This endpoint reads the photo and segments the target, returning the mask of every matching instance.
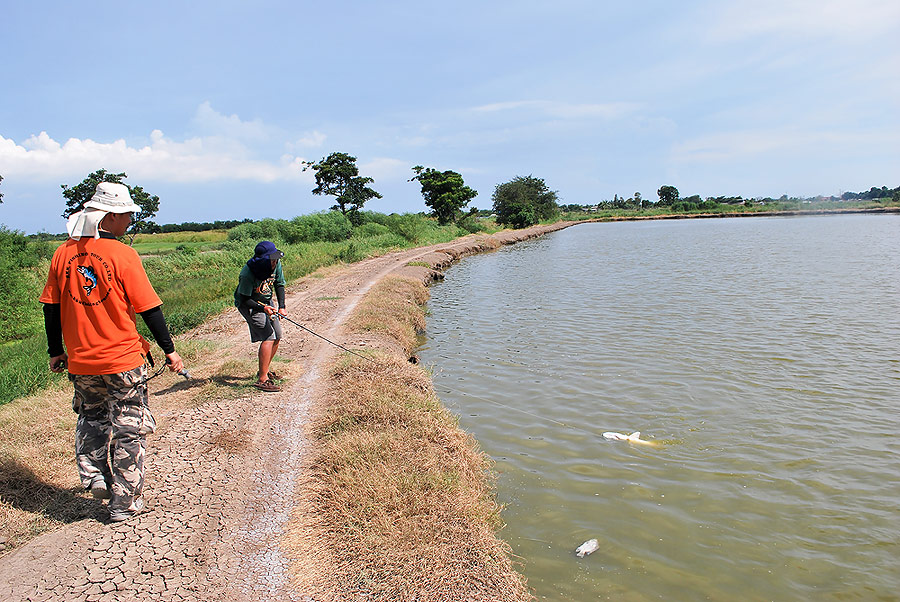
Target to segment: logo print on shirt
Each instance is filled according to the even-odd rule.
[[[271,299],[273,293],[273,289],[276,277],[272,276],[267,279],[262,281],[259,285],[255,290],[257,294],[265,298]]]
[[[98,281],[97,277],[93,269],[87,266],[77,266],[77,271],[87,280],[88,284],[81,287],[86,291],[86,296],[90,296],[91,292],[96,288]]]

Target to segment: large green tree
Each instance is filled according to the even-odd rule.
[[[477,194],[475,190],[465,185],[461,174],[448,170],[442,172],[429,167],[415,166],[413,170],[417,175],[408,181],[419,181],[425,203],[432,211],[440,224],[445,225],[460,217],[461,211]]]
[[[313,194],[334,196],[337,204],[331,209],[339,210],[355,224],[359,223],[359,211],[367,201],[373,198],[382,198],[382,195],[368,186],[375,179],[360,176],[355,157],[345,153],[335,152],[317,162],[305,162],[303,170],[310,169],[315,170],[316,188],[312,190]]]
[[[132,242],[136,234],[142,231],[155,229],[157,226],[152,220],[159,208],[159,196],[148,194],[141,186],[131,186],[121,180],[128,176],[124,173],[109,173],[104,169],[99,169],[88,176],[80,183],[73,186],[61,185],[62,193],[66,200],[66,208],[61,216],[65,218],[83,209],[85,204],[90,200],[100,182],[120,183],[126,185],[135,204],[141,207],[141,211],[134,214],[132,218],[132,223],[127,232]]]
[[[557,192],[549,190],[544,180],[530,176],[516,176],[512,181],[497,185],[492,197],[493,203],[493,210],[496,214],[498,223],[512,226],[516,228],[523,228],[554,217],[559,213]]]
[[[679,199],[679,191],[675,186],[665,185],[658,189],[659,203],[665,206],[670,206],[676,203]]]

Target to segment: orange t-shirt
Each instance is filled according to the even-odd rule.
[[[79,240],[70,239],[58,248],[52,258],[47,282],[39,300],[43,303],[60,304],[62,329],[68,356],[68,371],[74,374],[86,375],[119,373],[136,368],[144,363],[145,341],[136,330],[136,314],[152,309],[162,303],[149,281],[138,254],[134,249],[114,239],[105,238],[95,239],[86,237]]]

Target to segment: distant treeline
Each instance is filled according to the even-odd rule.
[[[178,224],[168,224],[158,225],[152,222],[139,232],[147,234],[181,232],[200,232],[212,230],[228,230],[236,226],[254,221],[248,218],[241,220],[219,220],[212,222],[186,222]]]
[[[867,191],[859,192],[845,192],[841,196],[789,197],[783,194],[780,198],[765,197],[745,198],[741,196],[719,196],[703,198],[699,195],[681,197],[676,187],[664,186],[658,191],[659,201],[644,199],[637,192],[630,198],[615,196],[613,200],[604,200],[592,205],[572,204],[561,205],[560,209],[565,212],[592,212],[608,210],[644,210],[654,208],[665,208],[671,212],[713,211],[724,206],[748,206],[767,207],[772,209],[804,206],[826,203],[839,203],[843,201],[888,201],[900,204],[900,188],[874,187]]]
[[[842,194],[840,198],[843,200],[873,200],[886,198],[890,198],[894,200],[900,200],[900,187],[890,189],[883,185],[881,188],[873,187],[868,191],[856,193],[852,192],[846,192]]]

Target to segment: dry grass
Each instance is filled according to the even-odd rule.
[[[74,521],[94,515],[97,507],[81,487],[74,464],[74,428],[76,417],[71,408],[71,391],[60,386],[45,391],[38,395],[0,406],[0,519],[0,554],[13,549],[42,533]]]
[[[508,546],[495,536],[502,524],[492,492],[490,462],[436,397],[427,373],[400,357],[378,354],[374,363],[351,357],[340,361],[332,371],[325,403],[316,411],[311,428],[314,444],[302,488],[304,494],[286,538],[295,558],[294,574],[301,588],[323,600],[478,600],[515,601],[532,599],[521,576],[513,570]],[[422,305],[428,293],[420,282],[391,277],[377,286],[363,302],[351,322],[356,328],[403,338],[403,347],[408,349],[409,332],[425,326]]]
[[[256,379],[255,374],[258,364],[253,360],[226,360],[214,368],[210,376],[205,378],[205,382],[200,389],[187,400],[187,405],[191,407],[198,407],[210,402],[225,399],[235,399],[246,394]],[[250,377],[241,377],[242,374],[250,374]]]
[[[380,281],[366,296],[348,322],[347,328],[352,331],[380,334],[399,343],[409,356],[417,345],[416,334],[424,331],[426,325],[423,305],[429,297],[428,291],[420,281],[405,277],[391,276]]]
[[[72,389],[67,381],[31,397],[18,399],[0,407],[0,555],[7,553],[43,533],[84,518],[103,519],[102,507],[81,488],[74,457],[74,433],[77,416],[71,409]],[[154,412],[171,407],[197,406],[210,400],[245,395],[253,380],[232,375],[255,372],[256,362],[228,360],[226,354],[207,343],[192,341],[178,341],[178,350],[192,371],[192,381],[188,382],[168,373],[151,383],[151,402]],[[226,450],[234,450],[241,442],[224,438],[216,443]],[[157,395],[163,388],[171,393],[161,397]],[[174,390],[184,390],[184,395],[171,395]],[[203,382],[196,392],[187,390]]]

